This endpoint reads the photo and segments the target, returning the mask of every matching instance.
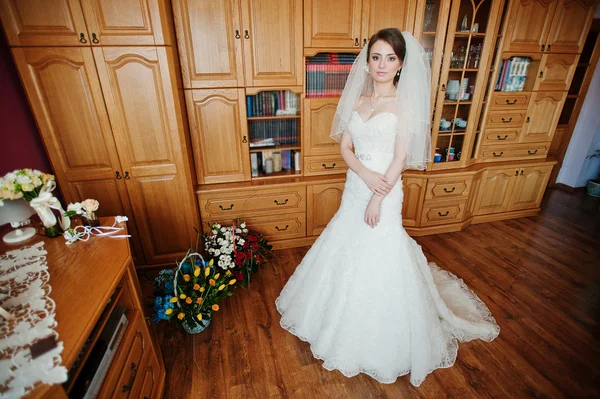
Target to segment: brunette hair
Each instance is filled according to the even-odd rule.
[[[379,31],[372,36],[368,44],[367,63],[370,58],[371,49],[373,44],[379,40],[385,41],[387,43],[392,47],[395,53],[403,63],[405,58],[406,52],[406,43],[404,38],[400,30],[396,28],[386,28]],[[393,85],[396,85],[399,79],[400,75],[399,74],[394,77]]]

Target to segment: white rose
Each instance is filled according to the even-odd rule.
[[[67,211],[73,211],[78,214],[81,214],[82,212],[82,204],[78,202],[74,203],[70,203],[67,207]]]
[[[214,255],[217,256],[219,256],[221,253],[218,249],[214,251]]]
[[[31,183],[26,183],[21,185],[21,189],[25,192],[29,192],[34,190],[35,188],[33,184]]]
[[[219,230],[221,230],[221,232],[225,232],[226,230],[227,229],[223,227]]]
[[[42,176],[42,172],[41,172],[38,170],[33,170],[32,173],[34,176],[38,177]]]
[[[33,183],[36,187],[42,185],[42,180],[38,177],[33,177],[32,181]]]
[[[217,230],[212,230],[212,234],[216,235],[218,232]]]
[[[15,173],[11,172],[5,175],[5,179],[8,181],[14,181],[16,179],[17,175]]]
[[[240,238],[238,241],[239,244],[242,245],[245,243],[245,240]]]
[[[93,199],[86,199],[86,200],[82,202],[82,207],[85,211],[90,212],[95,212],[97,211],[99,207],[99,203],[97,200]]]
[[[245,221],[244,223],[241,223],[240,226],[242,229],[245,229],[246,227]]]
[[[248,230],[244,228],[243,231],[243,233],[247,233],[248,231]]]
[[[16,180],[17,182],[18,183],[22,185],[31,183],[31,179],[29,176],[25,175],[18,175]]]

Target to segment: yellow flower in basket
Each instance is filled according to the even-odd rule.
[[[169,315],[173,313],[173,309],[167,309],[165,312],[166,315]]]
[[[177,297],[172,297],[170,300],[171,303],[176,303],[178,301]]]
[[[203,286],[204,287],[200,287],[199,292],[201,292],[201,293],[205,291],[205,287]]]
[[[186,297],[186,295],[182,293],[183,294],[180,294],[179,298],[181,299],[185,299]]]
[[[201,268],[197,267],[196,268],[194,271],[194,276],[197,277],[198,277],[200,273],[200,269]]]
[[[205,277],[207,277],[210,273],[210,268],[206,267],[208,268],[205,268],[204,273]]]
[[[202,320],[202,315],[200,312],[197,316],[198,321],[199,320]]]
[[[225,284],[223,284],[219,286],[218,289],[219,291],[225,288]]]
[[[214,277],[215,281],[216,280],[220,277],[220,273],[217,273]]]
[[[229,281],[229,285],[231,285],[236,284],[234,283],[238,280],[235,279],[233,279]]]

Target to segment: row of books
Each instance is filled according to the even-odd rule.
[[[297,94],[284,90],[274,91],[260,92],[255,95],[246,96],[246,105],[248,117],[281,116],[286,115],[297,115],[299,110],[299,97]]]
[[[509,91],[507,92],[523,91],[524,86],[528,69],[531,59],[527,57],[513,57],[502,62],[496,83],[495,90],[500,91]]]
[[[299,141],[299,119],[274,119],[272,120],[252,120],[248,121],[248,131],[250,139],[250,147],[270,146],[281,145],[298,145]],[[268,142],[267,139],[273,139]],[[262,145],[259,143],[265,143]]]
[[[306,79],[305,98],[332,97],[339,97],[342,92],[356,56],[356,54],[350,53],[321,53],[311,57],[306,57]]]
[[[284,170],[292,170],[296,172],[301,172],[301,155],[300,151],[294,150],[264,150],[266,151],[255,152],[251,153],[251,165],[252,177],[256,177],[260,174],[268,174],[280,172]]]

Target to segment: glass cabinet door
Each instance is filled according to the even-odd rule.
[[[490,55],[494,52],[500,16],[504,5],[504,0],[452,0],[448,21],[448,27],[443,55],[432,129],[433,162],[430,169],[445,169],[465,166],[472,149],[473,138],[479,121],[479,116],[489,77]]]

